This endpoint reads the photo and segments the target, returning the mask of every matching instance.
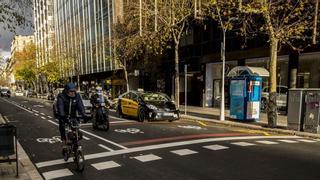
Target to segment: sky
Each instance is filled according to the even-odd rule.
[[[16,35],[32,35],[34,31],[32,26],[24,27],[25,26],[16,27],[15,33],[8,31],[10,30],[5,30],[6,24],[4,24],[5,22],[4,23],[0,23],[0,54],[5,58],[10,57],[10,54],[11,42],[15,34]],[[0,0],[0,4],[4,3],[8,4],[18,13],[22,15],[33,25],[33,19],[32,0]]]

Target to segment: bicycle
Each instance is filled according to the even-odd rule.
[[[79,123],[77,119],[73,118],[74,119],[69,119],[66,126],[65,125],[66,139],[67,147],[65,148],[63,148],[62,153],[65,161],[68,161],[69,157],[73,156],[74,160],[74,162],[76,165],[78,171],[83,172],[83,171],[85,167],[85,159],[83,153],[81,144],[79,142],[82,138],[82,134],[79,130]]]

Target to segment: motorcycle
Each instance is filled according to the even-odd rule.
[[[97,103],[94,108],[93,113],[95,113],[95,116],[93,116],[92,123],[93,129],[99,129],[100,127],[106,131],[108,131],[110,126],[108,114],[109,114],[109,111],[105,104],[106,103]]]
[[[85,160],[81,145],[79,142],[82,138],[82,134],[79,130],[79,123],[77,119],[73,118],[74,119],[70,119],[65,127],[66,131],[66,137],[67,147],[65,148],[63,148],[62,153],[65,161],[67,162],[69,158],[69,157],[73,156],[74,160],[75,165],[76,163],[77,170],[82,173],[85,167]]]

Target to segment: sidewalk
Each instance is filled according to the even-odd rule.
[[[23,149],[19,142],[18,142],[17,146],[19,163],[18,162],[19,170],[19,175],[20,176],[16,177],[16,166],[15,162],[9,163],[0,163],[0,179],[3,180],[41,180],[43,179]],[[6,122],[0,113],[0,124],[5,124]],[[0,159],[2,158],[4,157],[0,157]]]
[[[191,106],[187,106],[187,116],[192,117],[199,117],[207,119],[211,119],[218,120],[220,119],[220,109],[218,108],[199,107]],[[267,114],[265,113],[261,113],[260,116],[260,120],[256,122],[244,122],[246,123],[264,126],[266,126],[268,125]],[[278,127],[285,128],[287,127],[287,116],[282,115],[278,115],[277,124]],[[225,119],[230,121],[234,121],[229,117],[230,112],[227,108],[225,111]],[[180,108],[181,115],[184,115],[185,113],[185,106],[180,106],[179,110]]]
[[[318,134],[289,130],[287,127],[287,116],[282,115],[278,115],[278,117],[277,128],[268,128],[268,124],[267,115],[266,113],[261,113],[260,120],[256,122],[252,122],[248,121],[242,122],[234,120],[231,119],[229,115],[229,110],[225,110],[225,121],[220,121],[220,109],[216,108],[198,107],[191,106],[187,106],[187,115],[185,115],[184,110],[185,106],[180,106],[180,115],[181,119],[199,121],[204,121],[211,122],[222,125],[227,126],[237,127],[256,130],[261,130],[273,133],[282,134],[302,136],[303,137],[316,138],[320,139],[320,134]]]

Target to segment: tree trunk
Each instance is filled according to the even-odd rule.
[[[175,101],[178,108],[179,108],[180,102],[180,97],[179,95],[180,91],[179,74],[179,42],[175,41]]]
[[[276,127],[277,123],[277,103],[276,105],[277,94],[276,90],[277,86],[277,55],[278,43],[278,39],[274,38],[271,38],[270,47],[270,52],[271,56],[270,59],[270,89],[268,107],[267,111],[268,117],[268,126],[271,127]]]
[[[77,88],[79,92],[80,90],[80,76],[78,72],[77,74]]]
[[[222,67],[222,71],[221,88],[221,95],[220,112],[220,120],[223,121],[225,120],[225,86],[224,88],[225,82],[225,52],[226,34],[226,30],[223,29],[223,42],[221,44],[221,53]]]
[[[129,88],[128,75],[126,65],[126,60],[124,60],[123,67],[124,73],[126,84],[126,92],[130,91],[129,90]]]
[[[318,42],[316,42],[317,32],[317,26],[318,16],[319,0],[316,0],[315,5],[315,11],[314,18],[313,29],[312,42],[314,45]]]

